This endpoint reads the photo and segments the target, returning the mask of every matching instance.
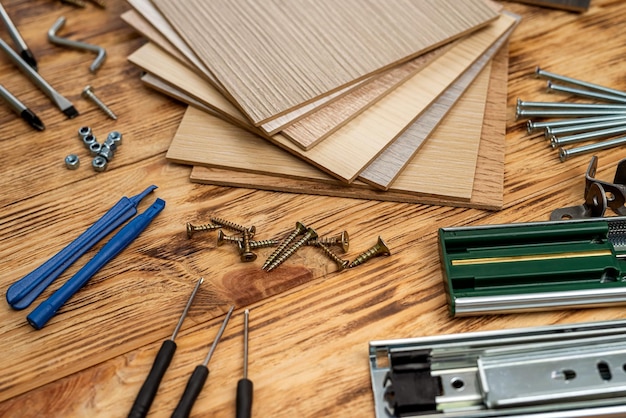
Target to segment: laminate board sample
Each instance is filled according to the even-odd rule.
[[[189,108],[180,125],[170,147],[173,151],[167,153],[167,158],[175,162],[186,162],[177,160],[175,152],[184,148],[185,154],[193,153],[196,159],[191,163],[268,175],[272,175],[308,181],[313,180],[338,186],[344,189],[353,187],[357,192],[371,188],[360,182],[356,182],[349,186],[342,186],[334,179],[321,171],[276,147],[268,147],[261,138],[197,109]],[[476,158],[469,157],[477,154],[483,123],[483,117],[489,79],[488,69],[478,77],[476,82],[467,92],[434,135],[431,146],[424,150],[421,160],[406,169],[397,182],[398,186],[393,191],[401,191],[410,194],[424,193],[468,200],[471,196]],[[440,173],[447,168],[449,175],[444,177]]]
[[[462,40],[443,55],[339,130],[309,151],[304,151],[281,135],[275,135],[267,139],[344,182],[349,182],[387,146],[461,74],[472,63],[513,24],[514,19],[503,14],[496,22]],[[222,101],[218,93],[210,90],[206,83],[198,83],[198,76],[184,66],[169,74],[163,60],[145,60],[142,67],[146,71],[151,72],[205,104],[213,108],[212,99],[217,96]],[[184,159],[183,155],[178,154],[177,158]],[[351,158],[344,158],[347,154]]]
[[[289,139],[304,150],[308,150],[326,138],[389,93],[396,87],[427,65],[446,51],[453,44],[448,44],[386,71],[377,78],[355,89],[339,99],[320,108],[314,112],[287,126],[280,131],[282,135]]]
[[[225,94],[224,90],[215,79],[212,73],[201,63],[197,59],[195,55],[171,27],[156,8],[147,0],[128,0],[134,9],[123,14],[122,19],[142,35],[184,64],[193,69],[197,69],[221,94]],[[300,108],[260,125],[259,128],[269,135],[279,132],[282,128],[291,124],[319,108],[348,93],[368,80],[362,82],[318,99]],[[370,78],[375,79],[376,75]]]
[[[295,193],[303,193],[387,201],[394,201],[463,207],[469,207],[490,210],[500,210],[503,205],[506,112],[508,72],[508,48],[502,48],[491,63],[491,72],[483,126],[473,187],[472,196],[469,201],[448,198],[441,196],[408,194],[400,192],[369,189],[357,190],[355,186],[332,185],[325,182],[298,180],[269,175],[253,174],[246,172],[200,166],[194,166],[189,179],[194,182],[227,186],[276,190]]]
[[[152,0],[154,4],[216,78],[253,123],[257,125],[366,77],[376,72],[417,56],[485,25],[499,16],[484,0],[390,0],[383,3],[371,1],[349,0],[338,2],[331,0],[294,0],[287,2],[272,0],[250,2],[243,0],[219,0],[208,2],[197,0]]]
[[[404,168],[411,160],[448,112],[475,80],[476,76],[486,67],[494,56],[507,42],[510,35],[514,29],[513,27],[495,43],[490,47],[488,51],[466,70],[457,81],[453,84],[401,135],[359,174],[359,179],[373,186],[384,190],[388,189],[400,174]]]

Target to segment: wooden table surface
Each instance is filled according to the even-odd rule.
[[[593,0],[588,12],[580,14],[503,1],[504,6],[523,17],[510,42],[504,209],[498,212],[281,193],[193,184],[189,180],[190,168],[166,162],[165,153],[183,114],[184,106],[142,86],[139,72],[125,58],[146,41],[119,18],[131,6],[120,0],[109,0],[104,11],[90,3],[83,10],[51,0],[6,0],[2,1],[40,63],[40,73],[81,112],[70,121],[4,57],[0,55],[0,82],[17,95],[46,122],[46,131],[36,133],[4,105],[0,106],[0,287],[3,294],[10,285],[49,258],[89,226],[121,197],[134,195],[153,183],[159,188],[138,207],[142,211],[158,196],[168,205],[143,234],[78,292],[42,330],[36,331],[24,319],[29,310],[14,311],[4,302],[0,308],[0,417],[125,416],[163,340],[169,337],[198,277],[206,279],[176,341],[178,349],[149,414],[169,417],[194,366],[203,360],[230,304],[236,310],[210,363],[211,375],[192,411],[194,416],[234,417],[235,384],[242,374],[243,310],[251,309],[249,375],[255,384],[253,416],[262,417],[374,416],[368,365],[368,342],[372,340],[623,318],[622,308],[604,308],[462,318],[448,316],[437,250],[438,227],[547,220],[552,209],[583,203],[584,174],[591,156],[580,156],[561,163],[543,139],[526,135],[524,121],[515,121],[514,101],[555,99],[544,92],[545,83],[531,76],[536,67],[625,90],[626,3],[621,0]],[[332,263],[308,246],[272,273],[261,272],[264,249],[254,263],[241,263],[233,247],[216,245],[215,232],[186,237],[185,222],[206,223],[212,215],[256,228],[259,239],[284,235],[298,220],[329,236],[346,229],[351,237],[350,259],[384,237],[393,255],[374,259],[358,268],[337,272]],[[113,129],[122,132],[125,140],[107,171],[96,174],[76,135],[80,126],[90,126],[101,140]],[[62,14],[68,20],[61,36],[105,46],[109,57],[96,75],[87,70],[95,55],[48,44],[45,33]],[[597,177],[611,182],[617,162],[626,156],[624,149],[600,151]],[[81,96],[82,88],[88,84],[120,117],[112,121]],[[75,264],[36,301],[48,296],[95,254],[97,246]],[[64,168],[64,157],[73,151],[82,157],[82,166],[73,172]],[[5,29],[0,36],[10,43]]]

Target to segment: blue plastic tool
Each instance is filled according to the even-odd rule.
[[[140,235],[140,234],[163,209],[165,206],[165,201],[161,199],[157,199],[149,208],[132,220],[113,236],[91,260],[83,267],[70,279],[47,299],[44,301],[27,316],[28,322],[36,329],[40,329],[53,317],[57,310],[93,276],[96,272],[117,255]]]
[[[26,308],[58,277],[71,265],[98,242],[115,229],[137,213],[137,206],[143,198],[158,187],[153,185],[132,198],[123,197],[106,213],[95,223],[61,251],[27,275],[9,287],[6,293],[6,300],[12,308],[19,310]]]

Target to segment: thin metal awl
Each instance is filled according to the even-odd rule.
[[[71,40],[57,36],[57,32],[65,25],[66,20],[64,16],[60,16],[49,30],[48,33],[48,40],[53,44],[67,47],[81,50],[85,50],[97,53],[97,56],[90,67],[90,71],[94,73],[99,69],[106,59],[106,50],[102,47],[84,42]]]

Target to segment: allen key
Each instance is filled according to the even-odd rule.
[[[60,16],[49,30],[48,33],[48,40],[53,44],[81,50],[85,50],[97,53],[97,56],[89,68],[92,73],[94,73],[99,69],[106,59],[106,51],[104,48],[91,44],[79,41],[75,41],[60,37],[56,34],[65,24],[66,20],[64,16]]]

